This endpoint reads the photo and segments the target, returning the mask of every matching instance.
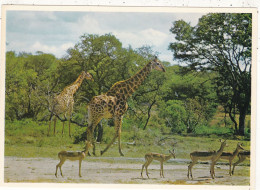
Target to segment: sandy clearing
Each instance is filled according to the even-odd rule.
[[[186,160],[178,161],[177,162],[172,160],[164,165],[164,172],[165,178],[160,178],[159,171],[160,167],[159,162],[153,162],[148,168],[150,179],[147,179],[144,170],[144,178],[141,178],[140,173],[141,167],[144,159],[140,158],[135,159],[122,157],[116,158],[93,157],[85,159],[82,163],[82,177],[78,177],[78,162],[66,161],[62,168],[64,177],[61,177],[59,172],[57,178],[54,176],[56,165],[59,161],[58,159],[46,158],[29,158],[5,157],[4,178],[5,183],[19,182],[38,183],[75,183],[120,184],[196,184],[200,185],[204,184],[209,185],[249,185],[250,179],[249,175],[250,167],[248,166],[236,166],[235,175],[231,176],[228,175],[228,165],[217,165],[215,171],[216,175],[216,179],[211,179],[209,171],[209,164],[198,164],[194,166],[193,171],[194,180],[192,180],[187,178],[187,168],[188,164]]]

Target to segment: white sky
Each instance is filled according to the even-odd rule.
[[[154,51],[159,52],[159,58],[163,61],[168,61],[173,63],[172,58],[173,60],[172,52],[168,50],[169,43],[174,40],[173,35],[168,31],[174,21],[183,19],[193,25],[197,24],[198,20],[202,15],[197,13],[125,13],[113,12],[108,13],[104,12],[64,12],[42,11],[7,11],[6,40],[7,42],[6,51],[25,52],[29,52],[34,54],[37,51],[54,54],[58,59],[65,55],[68,48],[73,47],[76,43],[81,41],[79,37],[85,33],[102,35],[107,33],[111,33],[122,42],[124,48],[130,45],[134,48],[138,48],[144,45],[150,45]]]

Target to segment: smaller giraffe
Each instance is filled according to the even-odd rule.
[[[54,130],[53,132],[55,136],[56,130],[56,124],[57,116],[61,115],[62,113],[66,120],[68,116],[69,122],[69,136],[71,136],[70,123],[70,119],[73,111],[74,101],[73,95],[74,95],[82,83],[84,79],[90,80],[93,81],[93,76],[89,73],[84,71],[83,70],[77,79],[77,80],[70,85],[64,88],[62,92],[56,96],[54,98],[51,103],[50,109],[51,113],[48,131],[48,137],[49,135],[50,130],[51,126],[52,118],[54,115]],[[64,131],[64,123],[63,121],[63,124],[62,135]]]

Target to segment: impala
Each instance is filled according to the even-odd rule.
[[[175,157],[175,153],[173,148],[172,152],[171,150],[169,150],[170,154],[168,155],[156,153],[149,153],[145,154],[145,162],[142,166],[141,175],[142,178],[144,176],[142,175],[144,167],[146,168],[146,174],[149,179],[149,177],[147,169],[151,162],[154,160],[160,161],[160,177],[164,177],[163,168],[163,162],[167,161],[168,160],[173,157],[174,159]]]
[[[60,161],[56,166],[56,171],[55,175],[57,178],[57,171],[59,167],[60,169],[60,173],[63,178],[63,176],[61,168],[64,163],[67,159],[73,161],[79,160],[79,176],[82,177],[81,174],[81,163],[84,158],[85,158],[86,154],[87,151],[88,153],[88,149],[92,147],[92,144],[88,141],[86,141],[86,145],[84,150],[82,151],[60,151],[58,154],[58,158],[59,156]]]
[[[212,178],[214,179],[215,174],[214,170],[214,166],[218,160],[222,153],[224,149],[227,145],[226,144],[226,140],[222,141],[223,140],[220,140],[221,144],[220,149],[217,151],[204,151],[206,152],[200,151],[195,151],[191,153],[190,152],[190,157],[192,161],[190,165],[188,167],[188,172],[187,176],[189,179],[190,175],[193,180],[192,172],[192,168],[198,161],[199,160],[206,161],[204,160],[209,160],[211,161],[210,172]]]

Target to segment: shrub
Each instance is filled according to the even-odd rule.
[[[194,131],[195,134],[198,135],[211,135],[224,136],[222,135],[226,136],[229,135],[227,136],[232,136],[233,134],[232,129],[230,128],[221,127],[217,126],[210,126],[203,125],[196,127]]]

